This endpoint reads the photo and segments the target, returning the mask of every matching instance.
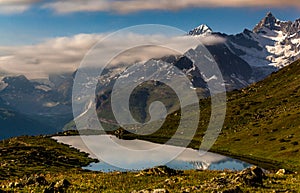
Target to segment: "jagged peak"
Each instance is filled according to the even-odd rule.
[[[280,28],[279,23],[281,22],[271,13],[273,12],[268,12],[264,18],[257,24],[253,30],[253,31],[257,33],[261,31],[263,28],[267,28],[271,30],[279,30]]]
[[[202,24],[200,25],[189,32],[189,35],[195,35],[193,36],[200,35],[211,34],[213,31],[209,26],[205,24]]]
[[[245,28],[243,32],[245,34],[249,34],[254,33],[252,31],[246,28]]]
[[[290,21],[282,21],[276,18],[272,13],[273,12],[268,12],[264,18],[257,24],[253,30],[254,33],[261,33],[265,34],[270,33],[269,30],[274,31],[280,31],[287,35],[292,35],[296,33],[300,30],[300,19],[295,20],[294,22]]]
[[[266,15],[266,17],[274,17],[275,18],[271,11],[269,11]]]

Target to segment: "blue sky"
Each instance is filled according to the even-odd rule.
[[[64,36],[70,36],[82,33],[98,33],[111,32],[122,28],[140,24],[160,24],[169,25],[187,31],[201,24],[207,24],[215,31],[232,34],[241,32],[245,28],[252,29],[259,20],[263,18],[268,11],[272,11],[277,18],[283,20],[294,20],[300,17],[299,8],[276,8],[246,7],[232,8],[228,7],[224,8],[185,8],[177,10],[145,10],[127,13],[121,13],[105,11],[58,13],[48,9],[41,9],[34,6],[29,9],[19,13],[0,14],[0,45],[4,46],[11,45],[18,45],[35,44],[49,38]]]

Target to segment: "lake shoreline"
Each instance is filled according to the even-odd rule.
[[[223,148],[215,147],[214,146],[207,152],[215,153],[235,159],[243,161],[260,167],[273,172],[283,168],[290,172],[294,172],[298,171],[297,168],[291,167],[286,167],[282,162],[275,160],[267,159],[259,157],[252,155],[247,155],[243,154],[235,153],[229,150],[224,150]],[[159,144],[163,144],[163,143],[167,138],[156,137],[152,136],[137,136],[130,133],[123,133],[122,137],[115,135],[115,130],[110,132],[106,133],[101,132],[100,135],[114,135],[117,137],[121,138],[123,140],[136,140],[134,139],[142,140]],[[77,130],[73,130],[64,132],[52,136],[64,136],[68,135],[69,136],[80,135]],[[189,148],[196,150],[198,150],[199,145],[197,141],[192,140],[192,141],[188,147]],[[89,131],[85,133],[82,134],[87,136],[90,131]],[[92,131],[93,135],[94,134],[98,132]]]
[[[188,148],[177,146],[166,146],[169,147],[173,147],[179,149],[184,149],[182,153],[177,157],[173,159],[168,162],[166,162],[168,167],[174,168],[180,168],[177,170],[182,170],[183,166],[184,165],[184,169],[188,168],[191,169],[198,169],[199,165],[197,165],[197,168],[190,167],[190,164],[184,164],[186,162],[190,163],[194,162],[197,164],[202,163],[200,167],[206,167],[215,170],[222,170],[226,169],[233,170],[241,170],[254,164],[235,158],[237,157],[231,157],[225,156],[216,152],[211,151],[206,153],[200,151],[194,148]],[[88,138],[89,135],[81,136],[81,140],[77,139],[78,135],[76,136],[72,135],[70,136],[62,135],[64,136],[53,136],[52,138],[61,143],[64,143],[87,153],[93,158],[97,158],[93,151],[85,146],[80,145],[79,141],[80,141],[84,138]],[[137,146],[143,146],[146,142],[148,147],[152,142],[147,141],[135,140],[121,140],[114,137],[115,139],[119,140],[119,142],[127,144],[140,144]],[[143,168],[144,169],[159,166],[162,164],[156,164],[158,165],[153,165],[149,167]],[[100,135],[98,136],[109,137],[111,140],[111,135]],[[220,163],[219,165],[223,165],[224,168],[220,168],[215,164]],[[141,158],[148,161],[148,155],[143,156],[147,158]],[[96,141],[101,144],[101,137]],[[155,145],[160,146],[164,144],[153,143]],[[90,135],[90,139],[91,138],[98,135]],[[159,160],[163,154],[157,157]],[[169,150],[164,150],[167,152],[172,150],[172,148]],[[132,170],[140,170],[135,168]],[[124,160],[124,159],[117,158],[117,159]],[[186,158],[187,155],[190,158]],[[180,167],[177,165],[180,163]],[[244,167],[240,166],[244,164]],[[91,141],[92,139],[86,140]],[[151,161],[156,161],[155,159]],[[205,155],[201,154],[205,153]],[[139,143],[144,142],[141,144]]]
[[[70,182],[70,186],[67,191],[74,192],[98,191],[129,192],[144,190],[164,189],[173,192],[181,192],[184,190],[195,190],[203,192],[211,192],[214,190],[241,190],[247,192],[260,192],[263,190],[269,191],[294,190],[299,190],[299,185],[294,183],[296,180],[300,179],[300,175],[294,173],[290,174],[283,170],[280,174],[266,172],[262,182],[254,186],[245,181],[250,176],[256,182],[256,176],[251,176],[253,171],[262,171],[256,167],[240,171],[232,171],[226,170],[220,171],[202,170],[187,170],[178,172],[162,167],[158,167],[139,172],[115,172],[107,173],[96,171],[92,171],[81,169],[86,165],[94,162],[96,160],[90,159],[88,154],[80,151],[67,145],[59,143],[49,136],[37,136],[33,137],[25,136],[5,140],[0,143],[1,159],[1,163],[7,164],[2,169],[2,173],[0,176],[0,190],[6,191],[23,192],[42,192],[50,188],[53,184],[60,185],[60,182]],[[43,183],[29,184],[35,181],[43,179]],[[26,160],[21,162],[17,160]],[[12,162],[12,159],[17,161]],[[233,181],[237,183],[232,184]]]

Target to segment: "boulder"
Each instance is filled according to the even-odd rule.
[[[236,179],[238,181],[247,185],[254,186],[258,186],[263,184],[263,179],[265,176],[265,175],[262,169],[256,166],[253,166],[253,167],[246,169],[237,174]]]
[[[24,184],[27,185],[32,185],[34,184],[40,186],[44,186],[48,185],[48,183],[44,176],[29,176],[31,177],[26,178],[28,177],[23,178]]]
[[[150,193],[168,193],[168,190],[164,189],[155,189]]]
[[[57,190],[57,191],[63,193],[61,192],[66,192],[66,191],[71,185],[71,184],[68,180],[64,179],[59,181],[54,185],[54,189]]]
[[[276,175],[282,176],[286,174],[286,170],[284,169],[279,169],[276,173]]]
[[[153,168],[149,169],[146,169],[142,171],[138,174],[136,175],[137,177],[140,176],[149,176],[153,175],[164,176],[172,176],[177,175],[182,173],[182,171],[178,171],[167,167],[165,166],[160,166],[158,167]]]
[[[146,190],[141,190],[137,191],[135,190],[130,193],[168,193],[170,192],[166,189],[152,189],[154,190],[148,189],[144,189]]]

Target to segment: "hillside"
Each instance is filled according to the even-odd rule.
[[[300,147],[299,143],[300,139],[300,122],[299,118],[300,112],[300,60],[292,64],[273,74],[264,80],[240,91],[235,91],[228,93],[227,104],[227,112],[225,121],[222,132],[212,149],[212,151],[218,152],[249,161],[258,164],[264,163],[265,167],[274,168],[278,168],[282,167],[294,170],[300,170],[300,162],[299,158],[300,154]],[[180,117],[176,116],[179,112],[169,116],[161,129],[155,133],[149,136],[135,136],[135,137],[161,143],[165,142],[174,134]],[[201,118],[198,130],[190,146],[198,149],[207,126],[210,116],[210,99],[200,100],[201,112]]]
[[[288,66],[278,72],[273,74],[268,78],[241,91],[233,92],[228,95],[228,101],[227,114],[222,134],[219,138],[213,149],[219,151],[225,152],[227,151],[232,154],[242,155],[246,157],[257,157],[258,159],[277,160],[282,165],[289,168],[296,168],[300,171],[300,147],[299,145],[300,137],[300,60]],[[207,114],[209,108],[205,107],[202,114]],[[201,124],[199,128],[203,128]]]
[[[81,170],[80,168],[87,165],[92,162],[96,161],[96,160],[89,158],[87,153],[80,152],[74,148],[70,148],[69,146],[62,144],[58,143],[49,136],[39,136],[31,137],[27,136],[18,137],[12,138],[6,140],[2,140],[0,144],[0,161],[1,165],[0,172],[0,181],[6,179],[19,177],[28,176],[39,173],[53,173],[66,171],[73,170]]]

